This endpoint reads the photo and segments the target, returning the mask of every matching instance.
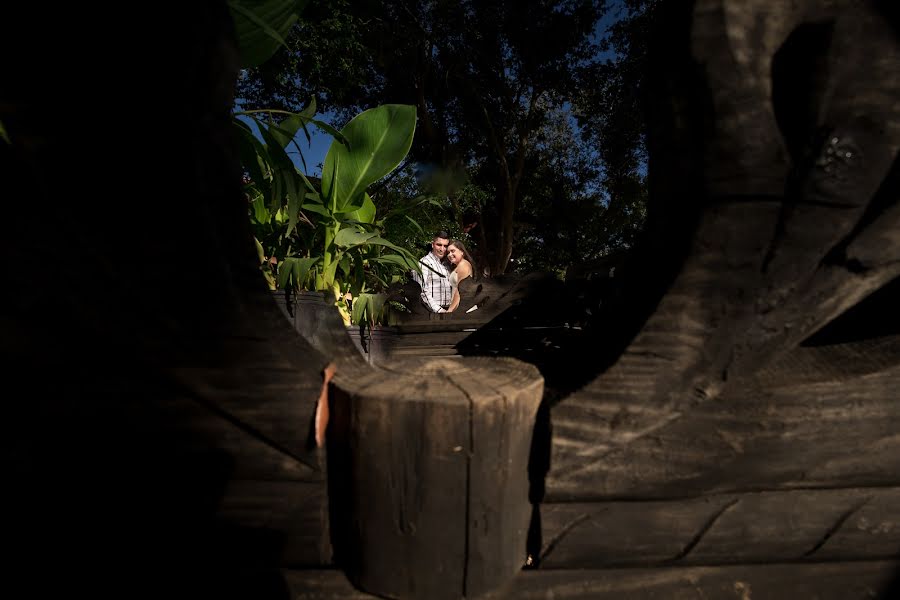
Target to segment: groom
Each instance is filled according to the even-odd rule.
[[[449,272],[443,261],[449,244],[449,235],[444,231],[439,231],[434,235],[430,252],[420,259],[422,274],[414,271],[411,276],[421,287],[421,301],[432,313],[444,313],[448,311],[452,298],[452,292],[449,280]]]

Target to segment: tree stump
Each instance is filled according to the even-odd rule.
[[[476,597],[503,586],[522,568],[531,509],[528,497],[528,462],[535,417],[543,392],[543,379],[534,366],[506,358],[413,360],[391,364],[391,368],[352,376],[338,372],[334,385],[328,437],[329,494],[336,563],[344,567],[350,580],[364,591],[393,598],[438,600]]]

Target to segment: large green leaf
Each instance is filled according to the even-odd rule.
[[[383,323],[385,307],[388,295],[379,293],[363,293],[353,299],[353,308],[351,316],[351,323],[358,325],[363,323],[367,323],[371,326],[376,324]]]
[[[386,247],[390,248],[400,253],[405,255],[409,254],[407,251],[400,247],[385,239],[378,236],[375,236],[368,239],[367,243]]]
[[[311,212],[330,218],[332,215],[327,211],[323,205],[315,203],[305,203],[300,206],[303,210]]]
[[[367,305],[367,298],[361,295],[353,298],[351,317],[351,323],[356,325],[365,322],[365,318]]]
[[[368,193],[364,193],[362,205],[358,207],[347,207],[351,212],[342,213],[345,220],[349,220],[356,221],[360,223],[371,224],[374,222],[376,211],[376,207]]]
[[[246,68],[259,66],[267,60],[281,47],[286,45],[284,39],[297,20],[308,0],[229,0],[228,4],[235,26],[242,66]]]
[[[381,179],[399,165],[409,151],[415,130],[416,120],[416,108],[410,105],[389,104],[365,111],[354,118],[341,130],[341,134],[349,141],[350,149],[339,143],[332,143],[325,159],[322,182],[323,195],[330,198],[334,192],[336,212],[341,212],[343,208],[357,203],[369,185]],[[333,172],[335,165],[340,162],[340,169],[336,176]]]
[[[251,214],[252,218],[256,223],[264,225],[270,223],[272,216],[272,214],[266,206],[266,198],[261,194],[257,192],[251,203]]]
[[[254,240],[257,253],[258,262],[261,264],[265,262],[266,258],[266,254],[264,249],[262,245],[256,237],[254,237]]]
[[[273,165],[273,166],[291,171],[295,171],[295,167],[276,134],[271,129],[269,124],[263,122],[258,119],[253,118],[259,129],[261,135],[266,144],[266,148]]]
[[[320,260],[319,257],[291,257],[283,260],[278,269],[278,284],[280,288],[285,289],[289,287],[298,288],[304,288],[312,267]]]
[[[352,227],[342,229],[335,235],[334,242],[335,245],[341,247],[349,247],[359,245],[366,243],[377,236],[375,233],[359,231]]]
[[[309,104],[302,111],[293,114],[284,119],[277,124],[278,130],[284,133],[287,139],[282,142],[285,148],[293,140],[299,130],[302,128],[306,134],[308,140],[310,136],[305,126],[308,121],[312,119],[316,111],[316,102],[315,97],[311,97]]]
[[[236,131],[236,137],[238,144],[238,148],[242,163],[249,173],[252,181],[261,188],[267,185],[265,173],[267,166],[264,166],[268,156],[265,148],[253,134],[247,125],[236,119],[232,120]]]
[[[369,262],[384,264],[391,264],[412,270],[416,265],[416,260],[411,260],[407,257],[396,254],[391,254],[389,255],[385,255],[375,258],[370,258]]]

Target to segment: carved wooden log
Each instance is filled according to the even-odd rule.
[[[398,362],[389,370],[378,370],[357,377],[337,376],[328,436],[329,489],[336,560],[347,568],[348,575],[360,588],[387,597],[443,599],[479,596],[509,581],[522,566],[530,512],[527,469],[535,416],[543,391],[543,379],[535,368],[513,359],[469,359]]]

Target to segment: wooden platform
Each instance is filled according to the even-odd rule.
[[[860,561],[853,563],[787,563],[760,565],[739,565],[708,567],[646,567],[596,570],[586,569],[551,569],[523,572],[515,578],[509,588],[497,594],[496,598],[547,600],[563,598],[574,600],[611,600],[656,598],[668,600],[722,599],[749,600],[760,598],[768,600],[795,600],[802,599],[837,600],[882,598],[900,566],[900,561]],[[278,574],[291,598],[324,600],[333,599],[364,600],[372,597],[353,588],[340,571],[331,570],[315,571],[286,570]]]
[[[596,439],[616,440],[618,424],[629,420],[621,407],[606,413],[579,392],[550,409],[551,451],[541,502],[535,504],[530,542],[540,569],[522,572],[500,598],[888,598],[887,586],[900,572],[900,385],[900,336],[835,346],[801,347],[747,384],[744,393],[701,405],[612,449]],[[327,524],[328,505],[325,481],[317,472],[281,468],[269,477],[231,483],[220,508],[220,517],[242,528],[267,530],[284,541],[278,562],[285,569],[277,575],[298,598],[363,598],[332,565]],[[444,324],[431,331],[423,324],[398,346],[399,354],[456,351],[451,342],[473,334]],[[447,344],[430,346],[428,340],[443,339]]]

